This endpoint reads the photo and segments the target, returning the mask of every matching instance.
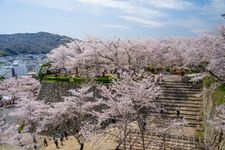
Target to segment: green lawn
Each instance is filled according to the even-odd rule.
[[[64,76],[60,76],[48,75],[44,77],[43,80],[43,81],[48,82],[54,83],[55,82],[61,82],[74,83],[79,84],[83,83],[87,82],[86,83],[91,81],[91,78],[83,77],[76,77]],[[114,78],[110,76],[106,76],[104,77],[97,77],[92,80],[96,81],[98,83],[111,83],[113,79]]]

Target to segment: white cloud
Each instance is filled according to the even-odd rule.
[[[30,2],[37,4],[47,7],[47,8],[56,9],[72,12],[76,12],[85,11],[91,13],[89,14],[93,14],[93,12],[97,7],[100,11],[100,7],[105,8],[117,9],[121,14],[120,18],[124,19],[125,20],[133,22],[138,23],[142,26],[149,27],[157,27],[162,26],[161,24],[155,21],[153,21],[157,18],[164,17],[168,15],[164,13],[153,8],[149,8],[145,6],[142,6],[143,2],[140,0],[136,0],[136,2],[133,0],[124,1],[120,0],[19,0],[17,1]],[[119,28],[119,26],[111,26],[112,29],[112,27],[117,28],[115,27]],[[84,9],[86,10],[81,10]],[[133,17],[128,17],[131,16]]]
[[[117,0],[77,0],[80,2],[88,5],[92,5],[97,6],[111,8],[121,11],[122,15],[117,16],[117,17],[125,20],[131,22],[139,24],[142,27],[151,28],[158,27],[162,27],[163,25],[163,24],[156,21],[157,18],[168,16],[168,15],[164,13],[153,8],[147,7],[142,5],[140,5],[144,3],[140,0],[136,0],[136,2],[134,2],[134,0],[127,1]],[[117,26],[110,26],[115,28]]]
[[[194,4],[188,1],[182,0],[151,0],[147,1],[145,0],[141,0],[141,1],[146,3],[154,7],[158,8],[173,9],[187,9],[196,7],[194,5]]]
[[[119,29],[130,29],[130,27],[121,25],[113,24],[101,24],[102,26],[110,28]]]
[[[19,1],[28,3],[32,3],[43,6],[44,7],[52,9],[61,10],[71,12],[77,12],[79,11],[81,7],[77,4],[76,3],[75,4],[76,0],[16,0]]]
[[[191,32],[198,32],[210,28],[210,20],[212,20],[222,12],[225,13],[225,0],[212,0],[208,3],[204,3],[205,6],[202,6],[202,8],[195,6],[194,2],[189,0],[16,0],[19,1],[28,2],[44,6],[44,7],[66,11],[78,13],[87,13],[92,15],[94,14],[96,15],[104,13],[105,11],[116,10],[115,16],[111,16],[109,17],[119,18],[136,24],[142,27],[148,28],[167,27],[182,27],[186,28]],[[121,29],[129,29],[129,27],[120,25],[118,23],[112,24],[101,24],[102,26],[110,28]],[[187,11],[187,9],[193,9],[189,12],[188,12],[182,16],[177,15],[175,19],[173,14],[170,14],[170,10],[183,10]],[[105,7],[107,9],[101,9]],[[203,19],[201,17],[207,17]]]
[[[165,16],[167,14],[165,14],[160,11],[149,8],[147,8],[143,6],[141,6],[142,2],[140,0],[140,4],[133,3],[133,1],[129,1],[113,0],[77,0],[81,3],[103,7],[112,8],[117,9],[123,12],[131,14],[142,15],[147,16],[147,14],[149,18],[157,17],[161,16]]]
[[[146,27],[151,28],[156,27],[160,27],[164,26],[163,24],[153,20],[141,18],[140,17],[126,16],[120,16],[118,17],[135,23],[141,24],[142,27]]]

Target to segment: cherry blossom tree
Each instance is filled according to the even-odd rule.
[[[18,79],[14,78],[7,79],[2,81],[0,81],[0,95],[8,96],[13,98],[17,100],[21,100],[25,98],[29,99],[29,98],[33,99],[32,98],[37,96],[39,92],[40,86],[40,85],[39,81],[29,76],[25,76],[23,77],[19,77]]]
[[[38,131],[38,132],[42,132],[47,134],[56,133],[57,131],[70,133],[72,135],[77,139],[82,149],[84,145],[84,141],[89,140],[93,132],[96,132],[98,128],[97,129],[96,122],[96,116],[90,111],[102,103],[101,102],[101,101],[93,98],[93,92],[90,92],[90,87],[92,87],[87,85],[75,90],[70,90],[70,91],[72,95],[67,97],[64,97],[64,102],[52,103],[46,111],[47,111],[45,117],[41,120],[39,124],[40,124]]]
[[[27,142],[28,142],[31,132],[33,132],[44,115],[43,114],[47,108],[45,104],[41,101],[36,101],[37,96],[40,88],[40,82],[31,77],[27,76],[25,77],[13,78],[4,80],[0,82],[0,94],[4,96],[8,96],[16,100],[15,110],[14,111],[9,113],[9,115],[15,115],[18,120],[20,120],[20,125],[14,124],[4,124],[5,128],[2,128],[2,132],[1,132],[4,144],[5,143],[12,144],[23,145]],[[22,125],[25,129],[19,133],[18,130]]]
[[[144,137],[146,132],[145,129],[146,121],[146,117],[152,113],[148,110],[153,109],[157,109],[153,101],[162,94],[160,88],[153,82],[151,82],[151,78],[144,79],[139,81],[135,81],[131,78],[127,76],[127,78],[116,82],[109,87],[104,86],[100,86],[99,89],[102,96],[106,99],[104,104],[106,105],[105,109],[101,109],[101,113],[97,112],[96,113],[98,117],[100,124],[104,124],[108,127],[117,127],[121,130],[123,135],[115,135],[117,138],[120,144],[122,144],[124,149],[127,149],[127,139],[131,131],[131,127],[130,126],[131,122],[136,120],[142,137],[143,147],[145,149]]]
[[[49,113],[45,111],[51,108],[50,107],[50,106],[44,103],[44,101],[39,101],[34,98],[32,99],[28,98],[30,99],[25,98],[27,99],[24,99],[19,102],[18,102],[16,110],[10,113],[10,115],[17,116],[18,119],[23,123],[22,126],[25,126],[29,128],[29,132],[36,132],[37,128],[38,128],[40,123],[48,114]]]
[[[53,62],[53,66],[57,68],[61,69],[66,72],[70,71],[73,69],[77,69],[78,65],[81,63],[82,59],[81,54],[84,52],[85,46],[83,41],[76,39],[69,43],[62,45],[61,46],[57,48],[52,50],[48,55],[48,60],[52,62]]]
[[[218,26],[214,32],[209,33],[209,32],[202,35],[201,40],[201,44],[204,46],[202,47],[208,55],[210,64],[209,65],[209,70],[210,70],[219,77],[224,80],[225,78],[225,67],[224,69],[225,63],[225,26],[221,25],[222,26]]]

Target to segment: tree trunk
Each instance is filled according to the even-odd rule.
[[[146,150],[145,145],[144,132],[145,131],[141,131],[142,144],[142,146],[143,150],[145,150],[145,148]]]
[[[124,130],[124,150],[126,150],[126,146],[127,142],[126,144],[127,132],[126,134],[127,128],[127,122],[126,122]]]
[[[146,150],[145,143],[145,138],[144,140],[145,134],[145,130],[143,124],[143,120],[140,119],[140,117],[139,115],[138,124],[139,130],[141,134],[142,145],[142,149],[145,150]]]
[[[80,143],[80,150],[83,150],[84,146],[84,143]]]

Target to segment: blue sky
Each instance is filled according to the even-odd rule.
[[[144,38],[156,38],[176,36],[179,37],[186,37],[195,36],[202,32],[211,30],[216,25],[225,23],[225,19],[221,18],[221,14],[225,12],[225,0],[0,0],[0,34],[35,32],[44,31],[78,38],[82,38],[89,35],[100,37]]]

